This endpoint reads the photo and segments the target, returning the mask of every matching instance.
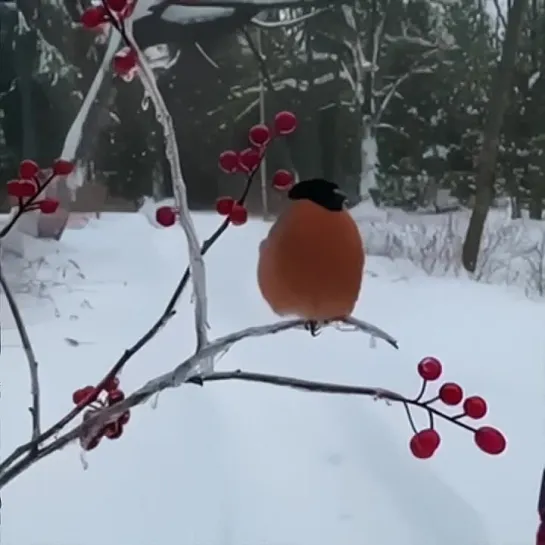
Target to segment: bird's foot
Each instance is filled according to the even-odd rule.
[[[310,332],[311,336],[315,337],[319,335],[321,330],[321,325],[318,321],[310,320],[305,323],[305,329]]]

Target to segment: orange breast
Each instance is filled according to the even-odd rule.
[[[258,270],[258,282],[262,294],[274,312],[280,315],[296,315],[305,319],[320,321],[350,315],[358,298],[361,287],[364,263],[364,252],[362,239],[356,224],[347,212],[331,212],[309,201],[296,201],[278,219],[261,246]]]

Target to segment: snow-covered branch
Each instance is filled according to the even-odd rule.
[[[224,353],[236,343],[249,338],[257,338],[275,334],[294,329],[306,330],[306,320],[293,319],[276,322],[268,325],[251,327],[223,336],[203,346],[171,371],[153,379],[122,401],[114,405],[95,412],[92,416],[76,427],[55,439],[46,445],[43,437],[55,437],[64,427],[51,429],[45,432],[39,440],[30,442],[18,448],[0,464],[0,489],[9,483],[21,473],[41,459],[59,450],[70,443],[79,439],[84,443],[106,425],[133,407],[143,404],[158,393],[167,389],[176,388],[188,383],[199,383],[206,380],[208,376],[214,376],[212,371],[199,371],[202,362]],[[326,324],[327,325],[349,325],[353,330],[363,332],[374,338],[381,339],[397,349],[397,341],[386,332],[369,323],[351,317]]]
[[[423,73],[428,73],[433,67],[416,63],[406,72],[399,77],[392,83],[383,99],[377,112],[374,118],[375,125],[379,123],[391,100],[396,94],[400,86],[414,74]],[[429,51],[422,55],[421,59],[425,59],[433,55],[439,51],[437,48]]]
[[[66,135],[60,156],[72,161],[76,159],[77,150],[82,140],[83,129],[92,107],[103,84],[112,62],[113,57],[118,49],[121,42],[121,36],[114,29],[110,29],[108,44],[100,65],[85,97]],[[73,192],[73,199],[75,196],[75,191],[83,182],[83,176],[80,168],[76,168],[72,174],[67,177],[66,181],[67,185]]]
[[[170,167],[173,190],[178,211],[178,220],[185,234],[188,246],[191,277],[195,302],[195,326],[197,338],[197,348],[201,349],[208,343],[207,320],[206,272],[198,238],[193,220],[190,213],[187,196],[187,189],[183,175],[174,125],[173,121],[159,89],[154,75],[145,56],[138,46],[131,33],[130,25],[120,27],[120,33],[127,44],[137,55],[139,69],[138,74],[144,88],[155,108],[157,119],[163,129],[165,141],[166,155]],[[209,372],[212,367],[212,360],[200,361]]]

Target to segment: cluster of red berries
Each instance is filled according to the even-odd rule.
[[[276,136],[285,136],[293,133],[297,127],[297,118],[291,111],[282,111],[276,114],[272,128],[262,123],[251,127],[248,132],[249,147],[239,152],[232,150],[223,151],[219,157],[219,167],[224,173],[231,174],[242,173],[248,177],[248,184],[252,181],[254,175],[267,151],[267,147]],[[241,199],[237,200],[230,196],[224,196],[216,200],[216,210],[218,214],[227,218],[235,226],[244,225],[248,219],[248,211]],[[292,172],[284,169],[279,169],[273,174],[271,182],[274,189],[281,191],[287,191],[295,184],[295,178]],[[156,221],[165,228],[175,224],[177,211],[171,207],[165,206],[157,209],[156,214]]]
[[[462,405],[463,412],[454,416],[449,416],[439,411],[432,412],[473,432],[475,442],[478,448],[487,454],[496,455],[500,454],[506,449],[506,440],[503,434],[495,428],[488,426],[483,426],[475,429],[468,425],[459,421],[463,418],[477,420],[483,418],[487,412],[487,403],[481,396],[469,396],[464,398],[464,392],[459,384],[452,382],[446,382],[441,385],[438,391],[438,395],[426,401],[420,401],[424,393],[427,383],[438,380],[442,374],[442,366],[439,360],[433,357],[427,357],[420,361],[417,367],[418,373],[424,382],[419,398],[411,401],[427,410],[431,415],[430,404],[439,401],[448,406],[452,407]],[[426,459],[431,457],[439,447],[441,440],[439,433],[431,426],[427,429],[420,430],[411,438],[409,446],[412,453],[417,458]]]
[[[124,393],[119,387],[119,380],[116,376],[106,381],[104,385],[100,388],[89,385],[79,389],[73,392],[72,397],[74,404],[79,407],[88,407],[83,416],[83,420],[86,421],[102,408],[114,405],[126,399]],[[79,442],[84,450],[92,450],[98,446],[102,438],[107,438],[112,440],[121,437],[125,426],[128,422],[130,418],[130,411],[126,410],[116,420],[107,424],[97,433],[90,437],[82,437]]]
[[[19,210],[19,214],[34,210],[39,210],[45,214],[50,214],[55,213],[59,205],[59,201],[51,198],[43,198],[38,200],[38,197],[48,184],[57,176],[64,176],[68,175],[72,172],[74,167],[72,163],[62,159],[58,159],[53,163],[51,175],[46,179],[39,179],[40,169],[37,163],[31,160],[23,160],[19,166],[19,178],[7,182],[7,192],[9,196],[18,199]]]
[[[81,16],[80,21],[83,26],[88,29],[95,29],[101,25],[110,23],[114,16],[116,21],[121,21],[127,19],[133,12],[136,4],[136,0],[103,0],[100,5],[92,6],[86,9]]]
[[[88,30],[102,31],[106,25],[112,24],[119,29],[125,20],[133,13],[137,0],[103,0],[101,5],[91,7],[85,10],[80,19],[81,24]],[[112,62],[114,71],[119,75],[130,80],[136,71],[138,63],[138,54],[132,47],[125,47],[116,53]]]

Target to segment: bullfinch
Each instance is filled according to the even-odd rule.
[[[357,225],[346,208],[346,196],[335,183],[321,179],[312,179],[299,182],[288,191],[289,204],[286,210],[281,213],[260,245],[257,276],[261,294],[272,310],[279,316],[296,316],[305,320],[312,334],[316,334],[318,324],[350,316],[358,299],[361,288],[365,258],[363,241]]]

